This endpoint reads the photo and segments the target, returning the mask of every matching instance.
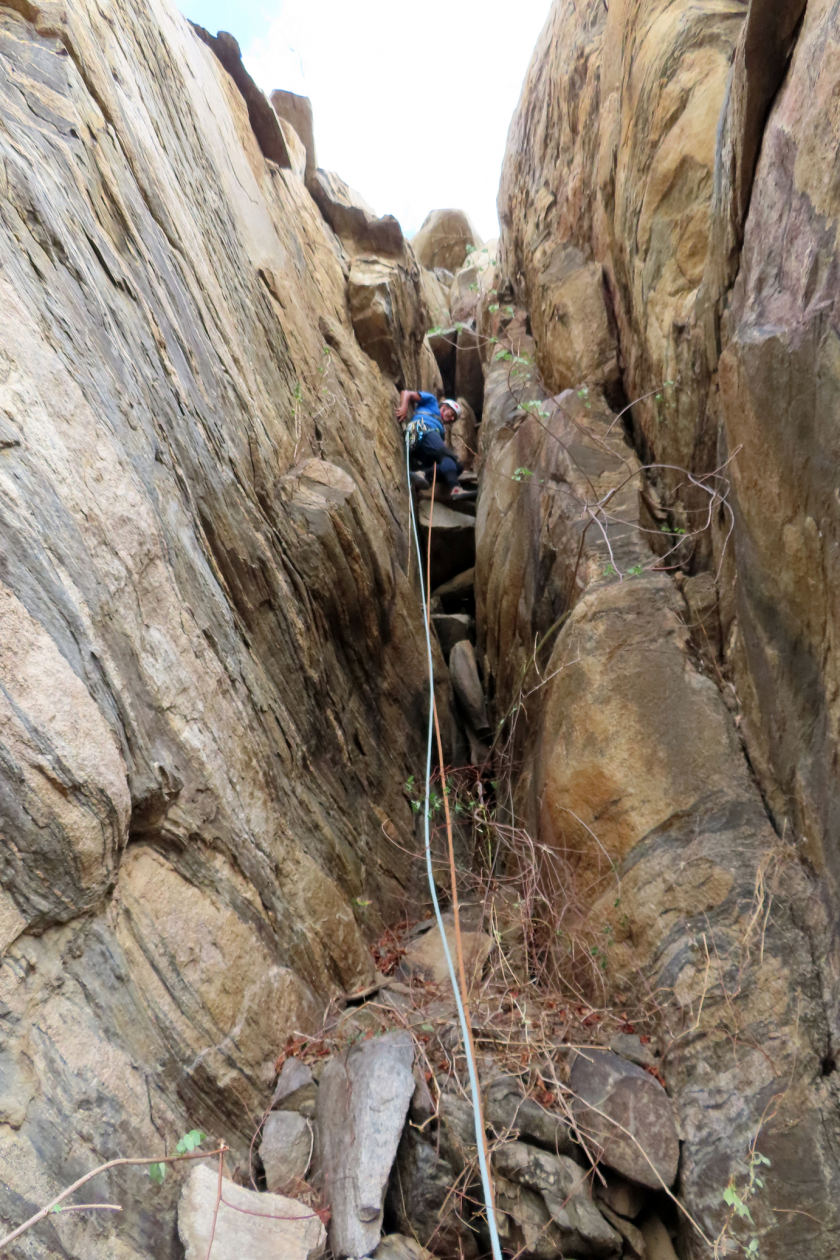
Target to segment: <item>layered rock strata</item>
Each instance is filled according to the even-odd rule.
[[[823,159],[833,148],[834,115],[824,107],[836,78],[837,15],[826,5],[661,4],[632,0],[621,4],[554,5],[533,59],[511,129],[500,194],[500,290],[507,283],[528,314],[535,345],[508,335],[540,369],[528,392],[510,387],[510,366],[492,369],[485,389],[483,488],[477,515],[478,643],[493,684],[497,721],[528,699],[513,745],[525,768],[519,798],[524,824],[554,851],[571,912],[597,932],[608,974],[661,995],[676,1049],[663,1069],[685,1127],[681,1184],[685,1204],[712,1240],[726,1182],[743,1182],[752,1148],[772,1159],[764,1195],[752,1207],[762,1255],[831,1255],[836,1227],[838,917],[831,538],[836,509],[823,476],[830,464],[836,214]],[[611,536],[628,521],[643,551],[622,557]],[[684,1254],[709,1255],[711,1245],[685,1224]],[[611,442],[626,424],[633,447],[618,453]],[[499,320],[484,310],[478,327],[499,336]]]
[[[0,1111],[0,1218],[11,1227],[101,1159],[168,1151],[195,1124],[246,1150],[272,1078],[272,1060],[288,1034],[314,1029],[330,996],[366,984],[373,968],[359,924],[403,914],[414,822],[401,786],[419,764],[426,672],[419,603],[405,572],[404,456],[393,416],[394,383],[358,345],[347,301],[347,254],[278,147],[284,133],[265,98],[239,75],[233,41],[202,41],[164,0],[99,4],[0,8],[0,400],[2,713],[0,971],[3,1029]],[[117,1229],[106,1214],[54,1216],[28,1238],[26,1255],[140,1258],[180,1255],[172,1226],[177,1176],[155,1190],[143,1169],[108,1173],[96,1193],[125,1207]],[[390,329],[411,363],[423,346],[423,326],[413,339]]]

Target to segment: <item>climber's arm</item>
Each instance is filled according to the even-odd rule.
[[[414,391],[402,390],[400,397],[400,402],[396,410],[396,416],[401,421],[405,421],[408,417],[410,405],[420,402],[420,394]]]

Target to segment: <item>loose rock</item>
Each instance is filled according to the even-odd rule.
[[[466,614],[439,614],[432,617],[432,621],[440,643],[444,658],[448,661],[450,653],[455,644],[464,640],[474,642],[475,630],[475,619]]]
[[[493,1165],[504,1178],[541,1194],[552,1220],[560,1235],[564,1254],[606,1257],[620,1254],[621,1238],[604,1219],[589,1197],[586,1172],[566,1157],[553,1155],[520,1142],[513,1142],[500,1147],[493,1156]]]
[[[415,978],[440,986],[450,985],[450,975],[439,929],[435,923],[427,932],[409,943],[399,965],[398,974],[402,979],[409,980]],[[471,930],[464,926],[462,918],[461,939],[465,967],[468,983],[473,983],[479,979],[493,945],[492,938],[482,930]],[[457,967],[457,958],[454,916],[451,911],[442,916],[447,943],[453,964]]]
[[[295,1057],[291,1056],[284,1060],[275,1088],[272,1100],[272,1107],[276,1108],[291,1095],[313,1083],[313,1076],[310,1067]]]
[[[486,1123],[493,1128],[498,1136],[512,1136],[530,1140],[554,1153],[580,1159],[582,1154],[581,1149],[572,1138],[568,1124],[562,1117],[545,1109],[533,1099],[525,1097],[521,1082],[516,1077],[500,1077],[492,1081],[485,1092],[484,1113]]]
[[[212,1249],[213,1260],[288,1260],[318,1260],[325,1251],[326,1232],[321,1221],[307,1205],[278,1195],[257,1193],[224,1179],[222,1186],[222,1201],[216,1218]],[[205,1260],[210,1242],[218,1191],[218,1172],[204,1165],[197,1165],[192,1171],[182,1190],[178,1210],[178,1232],[186,1251],[185,1260]]]
[[[323,1072],[318,1094],[317,1119],[319,1170],[323,1194],[331,1210],[330,1243],[337,1256],[363,1257],[372,1253],[380,1239],[385,1191],[415,1084],[412,1073],[413,1043],[409,1032],[396,1032],[358,1043],[329,1061]]]
[[[474,564],[475,554],[475,517],[464,512],[455,511],[437,500],[433,505],[432,521],[431,567],[433,584],[442,584]],[[425,551],[431,505],[427,499],[419,504],[418,515],[422,531],[422,543]]]
[[[432,1249],[435,1255],[444,1260],[475,1260],[478,1255],[477,1240],[467,1221],[470,1211],[468,1203],[462,1201],[459,1193],[451,1193],[457,1176],[449,1162],[437,1151],[435,1142],[409,1127],[403,1134],[388,1194],[389,1211],[402,1232],[415,1235],[423,1245]]]
[[[671,1102],[661,1085],[649,1073],[608,1051],[587,1050],[578,1055],[572,1067],[570,1085],[575,1097],[573,1113],[590,1149],[594,1148],[603,1162],[631,1180],[654,1189],[673,1186],[679,1162],[679,1145]]]
[[[478,674],[474,649],[468,641],[462,641],[453,647],[449,660],[450,674],[454,690],[469,723],[477,734],[481,735],[490,732],[483,689]]]
[[[268,1191],[272,1193],[293,1194],[305,1179],[313,1149],[313,1129],[311,1123],[298,1112],[286,1111],[275,1111],[270,1114],[265,1122],[259,1152],[265,1172]]]

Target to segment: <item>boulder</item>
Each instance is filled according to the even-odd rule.
[[[459,210],[443,209],[430,212],[412,241],[414,251],[421,264],[430,270],[442,268],[454,273],[463,266],[470,248],[477,249],[483,243],[464,212]]]
[[[478,674],[475,653],[472,644],[467,641],[462,641],[454,646],[450,655],[449,666],[453,688],[469,724],[479,736],[490,732],[483,689]]]
[[[438,986],[450,986],[450,977],[440,932],[434,922],[430,929],[408,943],[405,953],[400,961],[398,975],[403,979],[408,980],[416,978]],[[492,938],[481,930],[471,930],[464,925],[462,915],[461,938],[467,983],[475,983],[480,977],[493,945]],[[444,927],[448,948],[457,973],[457,958],[453,911],[443,914]]]
[[[270,1193],[294,1194],[306,1177],[313,1149],[313,1129],[309,1120],[295,1111],[276,1111],[269,1114],[264,1124],[259,1152],[265,1172],[267,1189]]]
[[[284,1060],[281,1068],[272,1098],[272,1107],[278,1107],[290,1096],[314,1083],[311,1068],[293,1055]]]
[[[636,1183],[655,1189],[672,1186],[677,1174],[680,1151],[672,1104],[664,1089],[651,1074],[608,1051],[586,1050],[578,1054],[572,1067],[570,1085],[574,1095],[573,1114],[590,1150],[609,1167]]]
[[[436,500],[432,511],[431,576],[433,588],[444,583],[474,564],[475,538],[475,517],[465,512],[457,511]],[[431,505],[428,500],[422,500],[418,512],[422,549],[425,558]]]
[[[182,1189],[178,1209],[178,1233],[186,1252],[185,1260],[205,1260],[212,1241],[213,1260],[274,1260],[318,1260],[325,1252],[326,1232],[320,1218],[305,1204],[274,1194],[257,1193],[225,1179],[222,1183],[222,1198],[214,1223],[218,1193],[218,1174],[216,1169],[201,1164],[194,1167]]]
[[[305,148],[305,168],[304,173],[307,183],[317,168],[317,161],[314,134],[313,112],[309,98],[286,90],[275,90],[270,93],[270,102],[279,119],[291,126]]]
[[[463,640],[474,642],[475,632],[475,620],[467,614],[449,614],[443,613],[432,616],[432,622],[445,659],[448,661],[452,647],[457,643]]]
[[[330,1211],[330,1246],[337,1257],[365,1257],[375,1249],[380,1239],[385,1192],[415,1084],[412,1073],[414,1050],[409,1032],[395,1032],[357,1043],[328,1062],[322,1074],[319,1088],[316,1120],[320,1185]]]
[[[525,1096],[521,1082],[517,1077],[503,1076],[491,1081],[485,1090],[484,1107],[485,1120],[499,1138],[517,1137],[545,1148],[549,1151],[579,1160],[582,1154],[581,1149],[572,1138],[567,1121],[559,1115],[549,1111],[531,1098]]]
[[[382,255],[401,259],[405,253],[405,241],[398,221],[391,215],[379,217],[356,191],[333,172],[317,169],[307,175],[307,187],[325,220],[352,255]]]
[[[353,261],[347,281],[347,295],[353,328],[361,347],[399,388],[414,387],[416,382],[428,379],[430,371],[434,371],[434,360],[425,341],[426,316],[419,284],[419,272],[410,259],[408,263],[360,256]]]
[[[621,1238],[604,1219],[590,1198],[588,1173],[570,1159],[537,1149],[521,1142],[511,1142],[501,1146],[493,1153],[493,1166],[503,1178],[541,1195],[554,1226],[559,1234],[564,1254],[605,1257],[619,1256],[621,1249]]]

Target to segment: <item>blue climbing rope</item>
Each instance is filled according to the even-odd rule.
[[[493,1206],[493,1195],[486,1155],[478,1079],[467,1021],[459,985],[449,948],[434,880],[430,838],[430,799],[435,697],[433,659],[423,568],[423,561],[410,478],[410,447],[407,433],[406,438],[406,470],[410,509],[409,518],[414,537],[418,561],[429,676],[429,718],[426,763],[424,817],[424,843],[428,880],[438,928],[455,998],[465,1051],[472,1100],[479,1167],[485,1201],[493,1260],[503,1260]]]

